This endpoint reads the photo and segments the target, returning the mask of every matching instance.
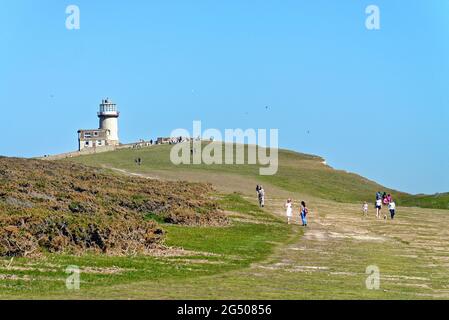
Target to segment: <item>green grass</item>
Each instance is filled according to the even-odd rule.
[[[283,242],[287,240],[290,227],[285,224],[281,219],[274,217],[268,214],[255,205],[250,203],[237,194],[231,194],[224,197],[220,202],[224,209],[257,218],[261,222],[271,221],[271,224],[259,223],[244,223],[234,222],[231,227],[203,227],[165,226],[168,233],[166,242],[168,245],[179,246],[189,250],[209,252],[230,257],[237,256],[231,263],[242,266],[246,266],[250,263],[261,260],[271,249],[274,242]]]
[[[148,213],[145,219],[158,221],[166,232],[165,245],[187,250],[189,255],[115,257],[96,255],[74,256],[48,254],[41,258],[23,258],[14,260],[8,270],[8,259],[0,260],[0,298],[79,298],[212,299],[390,299],[449,298],[449,292],[447,271],[449,216],[446,211],[406,207],[401,205],[446,208],[447,195],[417,196],[391,191],[399,200],[397,221],[381,221],[374,219],[371,206],[368,217],[361,217],[359,200],[371,200],[376,191],[390,190],[364,178],[325,166],[319,157],[280,150],[280,169],[276,176],[258,176],[258,165],[226,166],[173,166],[169,160],[170,145],[137,150],[123,150],[66,160],[94,166],[104,166],[152,176],[156,172],[187,179],[201,175],[217,185],[251,184],[248,194],[235,193],[217,194],[221,206],[231,218],[232,224],[226,227],[192,227],[166,224],[154,214]],[[314,196],[310,204],[309,228],[286,225],[281,215],[284,211],[285,192],[292,192],[295,203],[305,194]],[[65,289],[65,269],[69,264],[101,271],[120,269],[121,273],[116,274],[81,272],[81,291],[70,292]],[[255,197],[253,186],[254,180],[271,186],[266,208],[262,210],[248,196]],[[370,265],[379,266],[381,273],[381,290],[369,290],[365,287],[366,269]],[[143,159],[143,166],[136,166],[134,160],[137,156]],[[133,199],[137,202],[141,198],[137,193]]]
[[[145,216],[145,220],[152,220],[160,224],[163,224],[165,222],[165,218],[158,214],[150,212],[151,213],[146,214]]]
[[[261,220],[268,218],[275,222],[268,225],[264,224],[235,222],[227,227],[191,227],[166,224],[162,225],[167,234],[165,242],[167,246],[193,251],[190,255],[184,256],[155,257],[147,256],[133,256],[115,257],[99,255],[70,256],[66,255],[48,254],[40,258],[19,258],[12,261],[10,268],[6,268],[12,260],[6,259],[0,260],[0,297],[30,298],[45,297],[70,298],[74,293],[65,289],[66,267],[70,265],[80,266],[81,270],[88,268],[95,268],[104,274],[85,272],[81,272],[81,285],[84,292],[99,288],[138,282],[143,280],[148,281],[164,281],[192,279],[201,276],[212,275],[248,267],[252,263],[265,259],[272,253],[276,242],[281,243],[286,242],[290,236],[290,227],[253,205],[238,195],[222,196],[221,203],[227,210],[231,210],[233,206],[237,206],[240,214],[252,216],[255,211]],[[121,273],[108,274],[108,270],[121,269]],[[157,219],[157,217],[149,214],[146,219]]]
[[[441,194],[429,195],[413,195],[403,196],[401,199],[401,204],[405,206],[415,206],[425,208],[430,208],[449,209],[449,193],[439,193]]]
[[[324,164],[323,159],[317,156],[303,154],[286,150],[279,150],[279,168],[277,174],[272,176],[259,176],[259,165],[184,165],[174,166],[170,160],[171,145],[161,145],[137,150],[131,149],[126,149],[110,152],[78,157],[66,160],[94,166],[104,166],[147,174],[151,174],[154,170],[169,172],[179,172],[181,176],[185,172],[200,173],[212,176],[216,174],[236,175],[256,179],[263,183],[268,183],[287,191],[310,195],[315,197],[334,201],[350,203],[365,201],[371,201],[378,190],[393,194],[398,205],[407,206],[418,206],[429,208],[449,209],[449,194],[435,195],[412,195],[387,188],[356,174],[334,169]],[[143,161],[141,166],[136,166],[134,160],[139,156]]]

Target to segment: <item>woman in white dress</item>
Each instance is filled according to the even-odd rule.
[[[291,199],[288,199],[285,205],[286,211],[287,220],[288,224],[290,224],[293,214],[292,203]]]

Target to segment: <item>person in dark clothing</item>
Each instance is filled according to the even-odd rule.
[[[300,215],[302,222],[302,226],[304,226],[306,227],[308,222],[307,221],[308,209],[306,205],[305,201],[301,201],[301,208]]]
[[[380,191],[379,190],[376,194],[376,200],[377,200],[381,199],[382,195]]]
[[[260,207],[264,207],[265,196],[265,192],[264,191],[263,186],[260,186],[259,188],[258,195],[259,203]]]

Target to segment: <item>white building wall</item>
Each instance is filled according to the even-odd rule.
[[[97,147],[102,147],[107,146],[106,140],[98,139],[100,140],[80,140],[79,143],[79,150],[87,149]]]
[[[100,119],[100,129],[104,129],[109,131],[109,133],[108,140],[113,141],[118,143],[119,139],[118,134],[118,119],[117,117],[113,117],[101,116]]]

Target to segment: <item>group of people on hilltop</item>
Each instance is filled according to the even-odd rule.
[[[379,190],[376,194],[375,209],[376,207],[376,216],[378,219],[381,218],[382,214],[382,207],[384,206],[388,206],[389,211],[391,220],[393,220],[395,216],[396,212],[396,204],[391,195],[392,194],[388,194],[385,192],[381,193]],[[368,206],[367,202],[365,202],[362,208],[364,215],[368,215]],[[385,212],[383,216],[385,220],[387,219],[387,215]]]
[[[391,220],[395,219],[396,211],[396,204],[391,195],[385,192],[381,193],[379,190],[376,194],[375,209],[376,207],[376,216],[379,220],[382,216],[382,207],[387,206],[389,211]],[[299,216],[302,222],[302,226],[306,227],[308,223],[307,218],[309,211],[305,201],[300,201]],[[294,214],[293,203],[291,197],[286,201],[285,205],[287,221],[288,225],[292,223]],[[265,207],[265,191],[262,185],[256,185],[256,192],[258,199],[260,207]],[[369,207],[367,202],[363,203],[362,210],[365,216],[368,214]],[[382,218],[387,219],[387,214],[386,211]]]

